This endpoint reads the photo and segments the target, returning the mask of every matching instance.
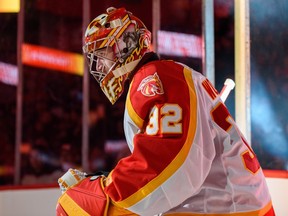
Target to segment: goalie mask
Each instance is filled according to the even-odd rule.
[[[114,104],[124,91],[124,84],[133,70],[146,52],[150,52],[151,34],[144,25],[141,20],[134,16],[123,8],[116,9],[114,8],[108,8],[106,13],[100,15],[93,20],[88,26],[85,33],[85,40],[83,48],[83,51],[87,58],[90,72],[98,82],[102,90],[105,94],[112,104]]]

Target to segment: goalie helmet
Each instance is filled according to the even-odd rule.
[[[133,15],[124,8],[108,8],[107,12],[96,17],[88,26],[85,33],[83,51],[87,58],[90,72],[98,82],[102,90],[111,103],[114,104],[124,91],[124,82],[128,79],[130,74],[139,62],[145,53],[150,52],[151,34],[147,29],[141,20]]]

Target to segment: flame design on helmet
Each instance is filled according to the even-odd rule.
[[[115,103],[124,91],[124,84],[133,70],[139,62],[145,53],[150,52],[151,34],[147,29],[141,20],[133,15],[124,8],[108,8],[107,12],[96,17],[88,26],[85,32],[84,39],[83,53],[86,55],[88,62],[90,72],[98,82],[102,90],[113,105]]]

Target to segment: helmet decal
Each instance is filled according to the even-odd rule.
[[[101,14],[92,21],[87,28],[85,32],[85,37],[91,36],[92,35],[101,28],[101,27],[106,21],[106,19],[108,15],[106,14]]]
[[[154,96],[157,94],[159,95],[164,94],[164,91],[162,83],[156,71],[153,75],[150,75],[143,79],[140,84],[138,88],[137,87],[137,91],[141,91],[142,94],[149,97]]]
[[[116,38],[118,39],[121,35],[125,31],[127,27],[130,23],[130,20],[128,15],[126,15],[120,22],[118,18],[117,20],[118,22],[117,27],[120,27],[118,28],[113,28],[113,29],[109,35],[107,36],[110,37]],[[104,47],[108,41],[106,40],[102,43],[104,44],[101,44],[100,48]],[[115,42],[115,40],[111,40],[113,41],[109,41],[109,46],[113,46],[113,45]],[[120,23],[122,24],[119,24]],[[110,25],[111,27],[111,24]]]
[[[122,83],[123,82],[123,78],[122,76],[117,78],[113,77],[114,78],[109,79],[107,83],[101,86],[102,90],[111,103],[114,104],[119,97],[120,93],[121,95],[123,91],[124,91]]]

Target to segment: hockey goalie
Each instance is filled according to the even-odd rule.
[[[206,77],[183,64],[170,60],[159,59],[158,55],[151,50],[151,33],[138,18],[124,8],[108,8],[106,12],[96,17],[89,25],[85,33],[85,44],[82,49],[87,58],[90,71],[111,103],[114,104],[122,94],[125,87],[129,86],[129,90],[126,96],[126,105],[124,115],[124,129],[127,142],[131,151],[130,155],[121,159],[111,172],[107,175],[103,174],[89,176],[77,170],[71,169],[58,180],[63,192],[58,201],[56,210],[58,215],[100,215],[141,215],[145,216],[162,215],[204,215],[223,216],[227,215],[248,216],[275,216],[271,199],[261,167],[254,152],[235,123],[219,94]]]

